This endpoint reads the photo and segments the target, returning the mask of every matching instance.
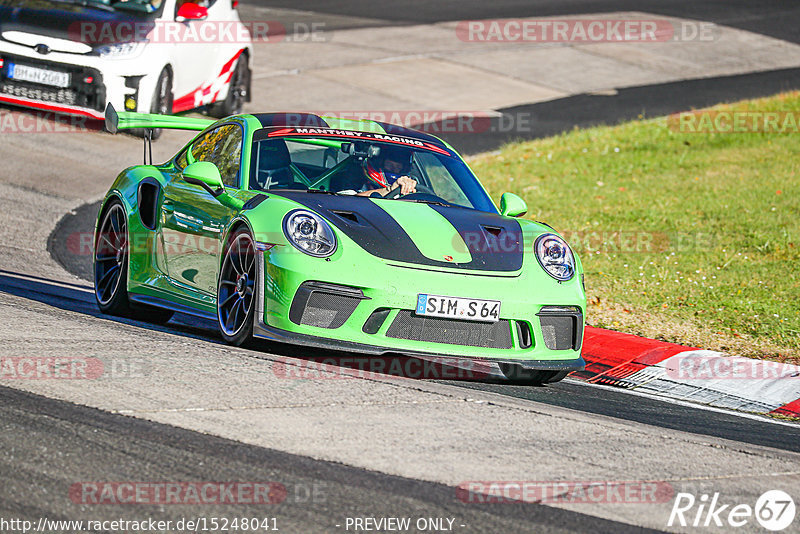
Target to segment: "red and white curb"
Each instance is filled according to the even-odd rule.
[[[654,395],[749,413],[781,415],[800,419],[800,366],[725,355],[719,352],[704,350],[586,326],[582,351],[586,364],[585,371],[571,373],[570,377],[591,383],[620,387]]]

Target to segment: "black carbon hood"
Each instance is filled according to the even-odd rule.
[[[524,240],[519,222],[499,215],[466,208],[427,205],[433,218],[439,215],[448,221],[461,237],[471,257],[471,261],[464,263],[448,262],[443,253],[442,260],[434,259],[424,255],[404,228],[395,218],[367,197],[313,193],[285,190],[270,190],[268,194],[284,197],[318,213],[370,254],[388,260],[433,267],[482,271],[515,272],[522,268]],[[390,202],[405,202],[400,199]]]

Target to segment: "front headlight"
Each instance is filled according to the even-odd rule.
[[[575,273],[575,262],[573,254],[567,243],[560,237],[554,234],[543,234],[537,238],[534,247],[535,252],[538,260],[543,269],[551,276],[557,280],[562,281],[566,281],[572,278]]]
[[[144,46],[144,42],[125,42],[127,43],[122,43],[106,45],[101,46],[95,49],[98,54],[103,58],[109,59],[126,58],[131,58],[136,56],[140,53]]]
[[[284,219],[284,233],[293,246],[305,253],[315,257],[326,257],[331,255],[335,252],[337,245],[335,234],[327,222],[311,211],[303,210],[295,210],[288,213]]]

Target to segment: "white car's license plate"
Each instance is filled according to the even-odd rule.
[[[8,78],[23,81],[64,88],[70,86],[70,76],[68,73],[55,71],[13,63],[9,63],[8,68]]]
[[[416,314],[420,315],[486,322],[495,322],[499,320],[501,301],[487,300],[424,294],[418,294]]]

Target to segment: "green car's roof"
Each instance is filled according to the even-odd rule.
[[[243,114],[235,116],[241,119],[258,121],[263,128],[289,127],[296,128],[323,128],[399,136],[422,142],[445,149],[453,149],[447,143],[437,137],[417,130],[379,121],[336,118],[301,112],[295,113],[283,113]],[[115,133],[120,130],[136,128],[157,128],[191,130],[201,131],[215,123],[212,119],[130,112],[118,112],[108,103],[105,113],[105,123],[107,131]]]

